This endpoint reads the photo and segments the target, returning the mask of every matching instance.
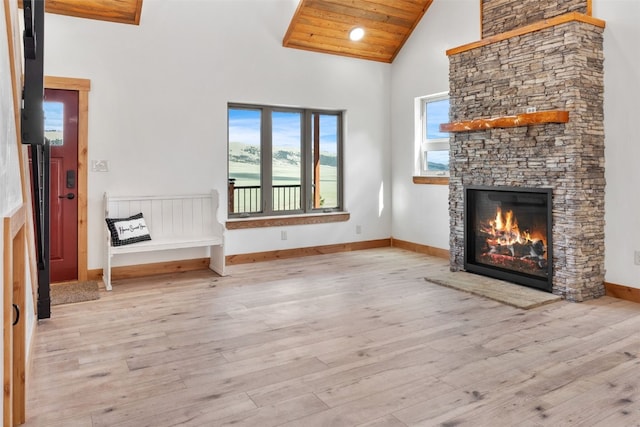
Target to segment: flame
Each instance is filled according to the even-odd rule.
[[[485,263],[520,272],[535,274],[542,269],[546,268],[547,262],[547,246],[545,233],[546,227],[532,224],[520,229],[516,216],[512,210],[503,210],[498,205],[493,218],[489,217],[480,222],[478,231],[483,235],[478,242],[482,247],[480,257]]]
[[[489,229],[483,230],[491,236],[487,241],[490,246],[503,245],[507,246],[517,244],[515,243],[524,244],[540,240],[544,242],[545,239],[541,232],[532,233],[527,230],[520,230],[518,224],[517,220],[512,210],[508,210],[504,214],[499,206],[496,210],[496,215],[494,219],[489,221]]]

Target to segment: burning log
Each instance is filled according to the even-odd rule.
[[[517,220],[511,210],[503,213],[501,209],[497,208],[495,218],[480,226],[478,233],[478,237],[486,244],[479,253],[490,255],[497,255],[510,257],[522,260],[530,260],[541,268],[546,262],[546,245],[542,239],[534,237],[530,231],[526,229],[520,230]]]
[[[481,263],[514,271],[541,276],[542,277],[546,277],[547,260],[545,259],[536,260],[524,258],[514,258],[514,257],[497,254],[492,254],[486,253],[479,256],[476,261]]]
[[[476,232],[476,254],[480,254],[475,258],[479,262],[523,273],[537,275],[546,274],[547,264],[545,232],[538,230],[532,230],[528,227],[520,228],[518,222],[512,210],[503,211],[497,206],[495,217],[480,223]]]
[[[543,242],[539,240],[537,241],[528,241],[523,244],[517,243],[506,245],[497,244],[493,245],[488,244],[485,253],[502,255],[525,259],[543,259],[546,252]]]

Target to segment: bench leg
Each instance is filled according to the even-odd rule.
[[[221,245],[217,246],[210,246],[210,263],[209,268],[217,273],[221,276],[226,276],[225,267],[225,262],[224,247]]]
[[[107,247],[105,259],[105,264],[103,267],[103,281],[105,285],[105,289],[108,291],[112,291],[111,278],[111,255],[109,250]]]

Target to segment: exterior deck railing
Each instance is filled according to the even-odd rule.
[[[228,207],[229,213],[246,213],[259,212],[262,210],[261,201],[261,186],[236,186],[234,180],[230,179],[228,192],[229,196],[229,203]],[[301,209],[301,185],[273,185],[272,189],[273,211],[289,211]]]

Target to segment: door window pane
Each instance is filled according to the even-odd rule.
[[[63,118],[64,116],[64,103],[58,102],[45,101],[43,104],[45,118],[44,122],[45,136],[48,139],[51,146],[62,146],[64,142],[63,138],[64,122]]]

